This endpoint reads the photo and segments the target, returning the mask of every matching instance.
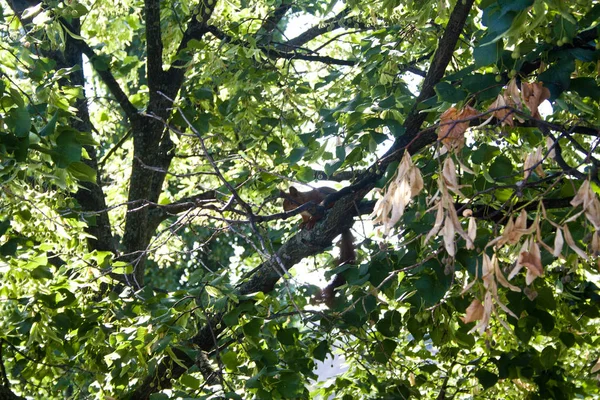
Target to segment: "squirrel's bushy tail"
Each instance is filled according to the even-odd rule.
[[[353,242],[354,240],[353,235],[349,229],[342,232],[339,244],[340,252],[340,256],[337,262],[338,266],[343,264],[355,262],[356,256]],[[330,309],[333,305],[335,296],[334,290],[346,283],[345,278],[340,274],[336,274],[332,282],[327,285],[322,291],[321,296],[322,299]]]

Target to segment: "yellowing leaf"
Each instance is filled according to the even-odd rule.
[[[502,126],[508,125],[509,126],[514,126],[514,119],[516,116],[512,108],[519,110],[522,110],[521,94],[516,84],[516,80],[514,77],[509,83],[503,94],[499,94],[495,101],[487,108],[490,110],[498,109],[493,112],[493,116],[499,120]],[[505,107],[511,107],[509,108],[503,108]]]
[[[499,263],[495,254],[493,255],[491,262],[494,269],[494,273],[498,282],[503,286],[510,289],[511,290],[516,292],[520,292],[521,290],[520,288],[511,284],[507,281],[499,267]]]
[[[476,239],[477,230],[477,226],[475,218],[471,217],[469,218],[468,229],[468,233],[467,233],[470,240],[471,241],[467,241],[467,249],[471,250],[475,248],[474,244],[474,240]]]
[[[456,173],[456,168],[454,163],[451,157],[447,157],[444,161],[442,172],[443,177],[445,186],[450,190],[463,198],[466,197],[460,190]]]
[[[584,211],[587,219],[594,226],[596,230],[600,230],[600,201],[593,191],[589,180],[585,180],[579,189],[575,197],[572,199],[571,204],[575,207],[582,205]]]

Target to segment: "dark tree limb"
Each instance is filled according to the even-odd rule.
[[[115,251],[115,244],[113,239],[111,226],[107,213],[102,211],[107,209],[105,199],[101,186],[101,177],[98,171],[96,149],[92,146],[84,146],[90,158],[81,161],[96,171],[96,183],[82,182],[81,187],[74,196],[84,212],[98,212],[94,221],[89,221],[86,230],[93,238],[88,239],[88,245],[91,250]],[[67,79],[60,82],[62,84],[79,87],[85,90],[85,81],[82,55],[86,46],[93,53],[89,47],[82,41],[66,34],[64,52],[48,52],[46,55],[56,61],[57,69],[77,67],[71,73]],[[71,125],[76,129],[83,132],[92,132],[92,127],[86,97],[84,96],[76,100],[75,105],[77,109],[77,118],[71,119]],[[36,5],[39,1],[11,0],[9,3],[14,13],[20,20],[24,29],[29,33],[30,29],[29,20],[21,20],[21,15],[26,8]],[[78,36],[80,32],[80,20],[76,18],[68,27],[70,32]],[[120,92],[127,99],[117,84],[117,96]],[[116,83],[109,71],[105,71],[112,79]]]
[[[114,77],[110,69],[111,68],[96,68],[96,62],[101,56],[97,55],[91,47],[83,40],[71,37],[67,32],[65,35],[81,53],[85,54],[90,61],[96,72],[109,91],[116,99],[126,116],[131,120],[137,116],[137,108],[130,102],[128,97]],[[67,29],[77,35],[80,33],[79,24],[79,20],[76,20],[77,28],[65,20],[61,20],[61,24]]]
[[[421,91],[415,103],[404,124],[406,130],[405,134],[399,137],[384,157],[385,161],[379,167],[383,169],[391,162],[402,158],[403,153],[402,149],[406,147],[408,143],[413,143],[413,147],[420,148],[432,143],[432,136],[424,137],[418,140],[417,136],[423,123],[427,117],[427,113],[419,113],[419,104],[435,95],[434,87],[441,80],[454,52],[457,43],[467,18],[474,2],[474,0],[457,1],[443,35],[434,54],[431,65],[423,82]]]
[[[167,120],[171,112],[171,99],[175,99],[184,81],[185,71],[184,53],[190,40],[199,39],[207,32],[206,27],[217,1],[201,2],[189,22],[177,52],[177,59],[165,74],[157,66],[149,67],[148,76],[150,81],[150,68],[154,71],[156,82],[152,93],[147,108],[150,114],[157,115],[156,119],[146,116],[138,116],[132,123],[134,142],[134,158],[130,183],[128,201],[130,205],[127,214],[125,232],[123,239],[126,254],[131,254],[123,259],[134,264],[134,274],[130,279],[133,286],[142,286],[145,272],[145,250],[157,225],[155,220],[151,221],[148,207],[134,208],[135,201],[142,199],[155,203],[160,195],[166,172],[174,155],[174,145],[166,128],[160,120]],[[154,47],[153,51],[156,57],[162,44],[158,42],[160,35],[160,23],[156,26],[159,10],[147,11],[148,23],[153,26],[146,26],[154,36]],[[148,59],[149,64],[154,62],[162,64],[162,60]],[[147,165],[153,168],[148,179]],[[159,2],[148,4],[158,7]],[[141,250],[143,256],[138,255]]]
[[[144,6],[145,16],[146,45],[147,53],[147,77],[150,100],[150,104],[155,104],[160,102],[158,92],[164,89],[163,87],[164,74],[162,66],[163,46],[161,33],[160,8],[160,0],[145,0],[145,8]]]
[[[25,400],[25,398],[18,396],[12,392],[9,388],[3,385],[0,385],[0,400]]]
[[[278,24],[285,15],[291,8],[294,3],[288,0],[284,0],[274,11],[270,12],[263,22],[261,26],[258,31],[259,35],[268,36],[274,31]]]
[[[350,228],[353,223],[353,219],[347,216],[355,215],[357,209],[352,196],[347,196],[335,204],[333,208],[328,212],[323,222],[316,225],[312,231],[301,231],[291,238],[267,261],[257,268],[251,278],[239,287],[239,293],[243,295],[257,292],[270,293],[282,276],[281,268],[290,269],[297,263],[304,258],[321,253],[331,246],[332,242],[341,232]],[[157,367],[156,373],[146,378],[138,388],[126,397],[130,399],[148,399],[150,394],[158,390],[171,387],[171,379],[167,378],[166,370],[171,367],[171,378],[176,379],[187,370],[174,363],[168,356],[167,356]],[[216,314],[200,328],[198,334],[191,339],[192,343],[204,351],[210,351],[214,346],[213,334],[218,336],[226,327],[222,319],[222,314]],[[179,351],[176,355],[190,368],[195,362]],[[357,194],[364,196],[364,192]]]
[[[285,51],[281,51],[270,46],[259,45],[255,46],[262,51],[266,56],[272,59],[301,60],[315,62],[321,62],[330,65],[354,66],[356,64],[356,60],[346,60],[325,56],[306,54],[301,52],[291,51],[289,52]],[[239,40],[234,39],[216,27],[211,25],[206,28],[211,34],[227,43],[237,44],[249,47],[251,46],[249,44]]]
[[[346,18],[350,11],[350,8],[346,8],[333,17],[323,21],[316,25],[308,29],[304,32],[280,45],[281,49],[288,51],[296,49],[300,47],[319,36],[330,31],[341,27],[341,21]]]
[[[172,65],[167,72],[167,79],[170,87],[162,92],[169,98],[175,98],[183,82],[184,76],[186,71],[184,67],[186,62],[184,54],[187,50],[188,43],[193,39],[197,40],[201,40],[208,31],[208,22],[218,1],[214,0],[208,5],[209,1],[201,1],[196,13],[192,15],[182,39],[178,47],[176,60]]]
[[[208,202],[212,202],[217,200],[217,192],[213,190],[184,198],[170,204],[158,206],[150,212],[151,225],[157,225],[170,216],[178,214],[200,206]]]

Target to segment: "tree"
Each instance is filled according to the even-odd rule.
[[[562,398],[597,396],[600,226],[599,126],[598,41],[599,3],[586,1],[567,3],[547,0],[376,2],[196,2],[105,2],[10,0],[0,3],[0,136],[2,204],[0,211],[0,359],[0,397],[160,399],[174,397],[225,398],[410,398],[499,397]],[[278,193],[291,185],[320,185],[316,179],[340,189],[321,202],[282,213]],[[339,274],[346,278],[331,309],[314,303],[318,287],[300,278],[314,267],[328,277]],[[358,262],[336,266],[330,254],[337,235],[351,227],[355,233]],[[344,354],[349,370],[328,383],[315,383],[314,366],[332,352]],[[308,210],[322,219],[312,230],[297,230],[298,213]],[[308,18],[309,26],[299,31],[300,16]]]

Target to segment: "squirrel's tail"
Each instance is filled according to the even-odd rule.
[[[342,232],[339,244],[340,252],[340,256],[337,261],[337,265],[355,262],[356,256],[353,242],[354,239],[349,229]],[[347,282],[341,274],[336,274],[332,282],[325,287],[319,297],[323,300],[328,307],[332,308],[335,296],[334,290]]]
[[[340,256],[338,261],[338,265],[355,261],[356,257],[353,241],[354,241],[353,235],[349,229],[344,231],[343,231],[341,235],[341,239],[339,244],[340,250]]]

